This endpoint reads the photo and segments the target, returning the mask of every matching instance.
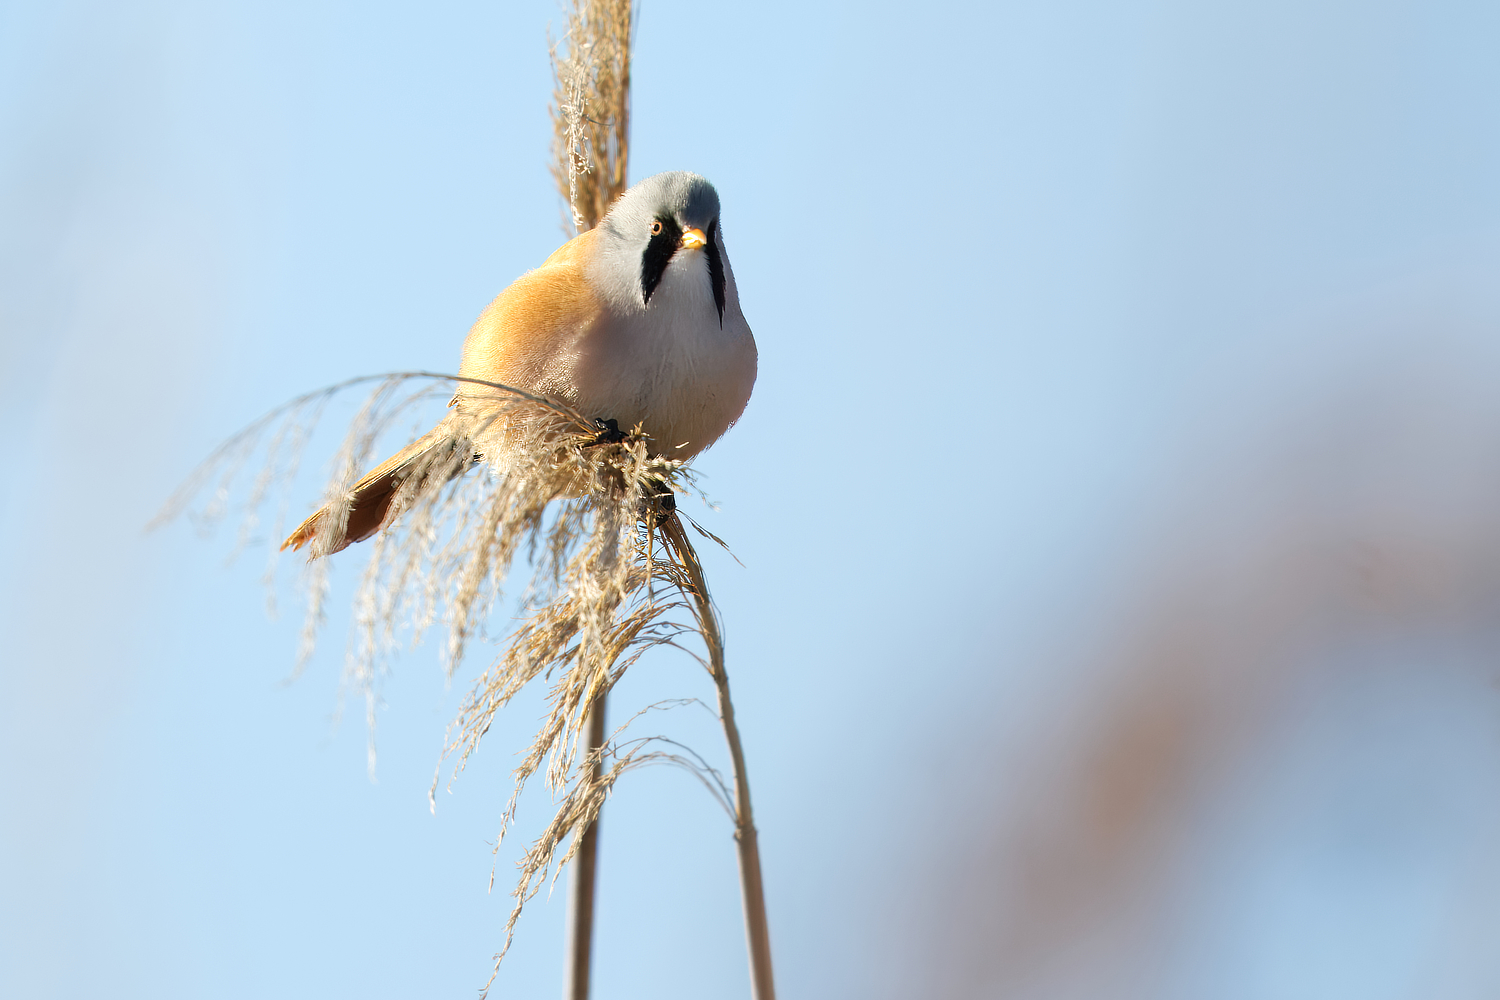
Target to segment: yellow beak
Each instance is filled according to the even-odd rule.
[[[686,249],[701,249],[707,246],[707,237],[701,229],[693,228],[686,228],[682,234],[679,246]]]

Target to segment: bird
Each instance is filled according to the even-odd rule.
[[[334,505],[325,505],[300,525],[280,547],[297,550],[311,541],[310,558],[331,554],[376,534],[399,514],[394,501],[406,477],[437,466],[455,448],[470,447],[455,429],[495,409],[495,391],[483,383],[497,383],[570,406],[610,432],[638,426],[648,437],[650,455],[686,461],[712,445],[739,419],[749,400],[758,371],[757,345],[742,311],[722,232],[719,195],[709,181],[693,172],[672,171],[645,178],[619,196],[596,227],[581,232],[501,292],[480,315],[465,339],[451,411],[435,428],[363,476],[347,495],[348,521],[341,537],[319,537]],[[475,454],[470,461],[444,467],[463,469],[482,459],[504,468],[503,454]]]

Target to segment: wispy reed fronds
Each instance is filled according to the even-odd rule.
[[[590,746],[585,734],[590,710],[647,651],[658,646],[685,648],[707,668],[720,691],[719,716],[733,728],[717,622],[675,495],[697,492],[691,471],[677,461],[651,456],[645,434],[607,430],[567,406],[508,387],[465,379],[486,405],[452,411],[426,438],[430,445],[399,485],[391,508],[399,514],[371,543],[369,560],[355,596],[353,633],[346,657],[345,689],[365,698],[374,763],[374,715],[378,682],[398,648],[439,624],[445,634],[443,657],[450,677],[484,631],[518,556],[532,569],[519,595],[523,619],[464,698],[442,754],[455,778],[488,731],[497,713],[532,682],[547,684],[547,708],[536,736],[513,772],[514,788],[500,821],[496,852],[516,818],[519,796],[538,774],[558,804],[547,827],[524,851],[496,970],[511,942],[522,907],[569,862],[621,774],[648,764],[672,764],[695,772],[754,843],[737,729],[730,739],[734,789],[694,752],[658,736],[635,737],[622,725],[603,746]],[[332,549],[349,516],[352,484],[370,463],[380,435],[450,388],[454,377],[419,372],[349,382],[299,398],[262,419],[221,447],[169,503],[161,518],[188,511],[199,521],[224,515],[233,478],[262,447],[265,456],[249,493],[247,525],[273,485],[292,474],[314,423],[337,391],[366,381],[376,383],[345,434],[312,545],[314,554]],[[308,607],[300,657],[310,653],[327,609],[329,558],[313,558],[307,567]],[[695,635],[704,642],[704,656],[682,645]],[[214,489],[198,508],[190,503],[211,485]]]

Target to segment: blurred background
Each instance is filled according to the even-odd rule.
[[[706,4],[645,0],[637,26],[632,178],[685,167],[713,179],[762,374],[743,421],[697,464],[721,510],[697,515],[744,563],[710,551],[761,830],[779,986],[785,998],[1475,998],[1500,996],[1500,6],[1477,2]],[[535,701],[511,709],[432,816],[425,800],[445,729],[484,651],[447,686],[432,641],[404,655],[382,688],[377,781],[367,780],[362,705],[338,716],[346,606],[364,554],[341,557],[325,642],[303,675],[290,679],[300,624],[293,561],[280,565],[275,616],[266,614],[266,531],[236,557],[233,525],[203,538],[186,522],[144,535],[151,515],[212,446],[277,403],[353,374],[455,367],[466,328],[493,295],[562,242],[562,209],[548,175],[551,3],[8,2],[0,6],[0,582],[0,994],[11,997],[473,996],[500,941],[517,840],[490,855],[513,761],[541,709]],[[729,821],[688,775],[660,769],[629,776],[604,813],[596,997],[745,997],[747,980]],[[560,990],[564,893],[529,908],[496,995],[546,997]],[[612,711],[712,689],[687,657],[659,655],[635,667]],[[286,498],[292,519],[310,510],[335,441],[318,438]],[[680,711],[658,723],[723,764],[713,724]],[[521,833],[551,811],[534,795]]]

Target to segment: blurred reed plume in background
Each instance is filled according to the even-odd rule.
[[[1141,998],[1213,996],[1489,996],[1496,981],[1491,938],[1500,892],[1493,842],[1500,829],[1500,672],[1500,401],[1490,384],[1500,350],[1493,319],[1454,321],[1443,303],[1385,304],[1388,315],[1331,329],[1321,323],[1269,341],[1263,359],[1229,358],[1210,384],[1237,386],[1226,401],[1195,401],[1209,421],[1175,462],[1160,467],[1162,486],[1176,494],[1127,558],[1134,568],[1079,603],[1088,630],[1053,646],[1049,666],[1071,680],[1045,698],[1047,722],[1019,721],[978,748],[971,783],[987,789],[987,802],[966,806],[940,872],[927,867],[911,910],[938,917],[903,924],[923,955],[904,985],[932,997]]]

